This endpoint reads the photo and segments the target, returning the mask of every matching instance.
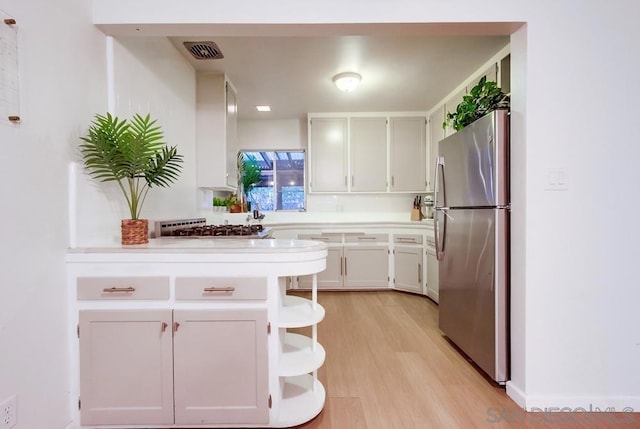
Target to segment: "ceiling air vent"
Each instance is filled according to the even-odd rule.
[[[202,41],[200,42],[185,42],[183,43],[187,50],[197,59],[203,60],[216,59],[220,59],[224,57],[221,51],[215,43],[211,41]]]

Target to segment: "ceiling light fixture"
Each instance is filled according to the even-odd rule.
[[[270,106],[266,105],[259,105],[255,108],[260,112],[269,112],[271,111]]]
[[[339,90],[346,92],[350,92],[356,89],[359,84],[361,80],[361,75],[357,73],[353,72],[344,72],[336,75],[332,78],[333,82]]]

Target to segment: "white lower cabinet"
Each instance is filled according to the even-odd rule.
[[[394,251],[395,275],[395,288],[411,292],[422,293],[422,249],[413,247],[396,247]]]
[[[173,424],[173,383],[171,310],[85,310],[79,312],[80,381],[81,401],[81,425]]]
[[[164,271],[166,276],[84,276],[71,274],[70,282],[75,299],[72,304],[77,310],[79,416],[82,427],[146,427],[287,427],[303,424],[317,415],[325,404],[325,391],[317,376],[317,371],[325,361],[325,350],[318,342],[316,325],[324,318],[325,310],[317,301],[317,278],[311,273],[312,299],[287,295],[287,276],[261,277],[207,276],[207,265],[189,264],[175,267],[126,264],[121,266],[104,264],[93,267],[96,272],[115,271],[129,272]],[[308,337],[287,330],[311,326],[312,335]],[[182,274],[171,274],[175,268]]]
[[[303,239],[321,240],[327,242],[329,246],[326,269],[317,274],[318,289],[362,289],[385,288],[389,287],[389,259],[388,234],[345,233],[345,234],[328,233],[326,234],[300,234],[298,238]],[[312,276],[299,276],[298,281],[298,287],[304,289],[310,289]]]
[[[218,310],[80,310],[81,417],[83,425],[120,424],[182,424],[187,425],[225,423],[269,423],[267,310]]]
[[[388,247],[376,246],[344,246],[344,288],[384,288],[388,287],[389,277],[389,271],[388,267],[389,257],[389,252]]]
[[[427,295],[438,304],[439,302],[439,270],[437,256],[435,248],[435,243],[432,237],[427,236],[427,244],[425,254],[426,254],[427,274]]]
[[[412,234],[403,235],[397,234],[394,237],[394,287],[401,290],[418,293],[423,293],[424,273],[422,235]]]
[[[175,310],[173,323],[174,337],[173,363],[174,369],[175,423],[187,425],[208,424],[243,424],[258,423],[265,424],[269,422],[268,356],[267,331],[267,309],[249,310],[221,310]]]

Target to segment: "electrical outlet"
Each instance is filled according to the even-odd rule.
[[[0,429],[10,429],[15,427],[17,423],[17,402],[16,395],[14,395],[9,398],[0,404]]]

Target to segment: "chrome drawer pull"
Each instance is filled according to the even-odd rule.
[[[234,287],[228,286],[230,287],[208,287],[204,288],[204,292],[209,293],[215,293],[220,292],[227,293],[231,293],[235,291],[235,287]]]
[[[358,240],[375,240],[378,238],[376,237],[369,237],[365,236],[363,237],[357,237]]]
[[[407,242],[416,243],[416,240],[413,238],[406,238],[398,237],[397,240],[399,242]]]
[[[103,292],[108,293],[129,292],[135,292],[135,288],[133,287],[122,287],[120,288],[116,287],[113,287],[109,288],[105,288],[104,287]]]

